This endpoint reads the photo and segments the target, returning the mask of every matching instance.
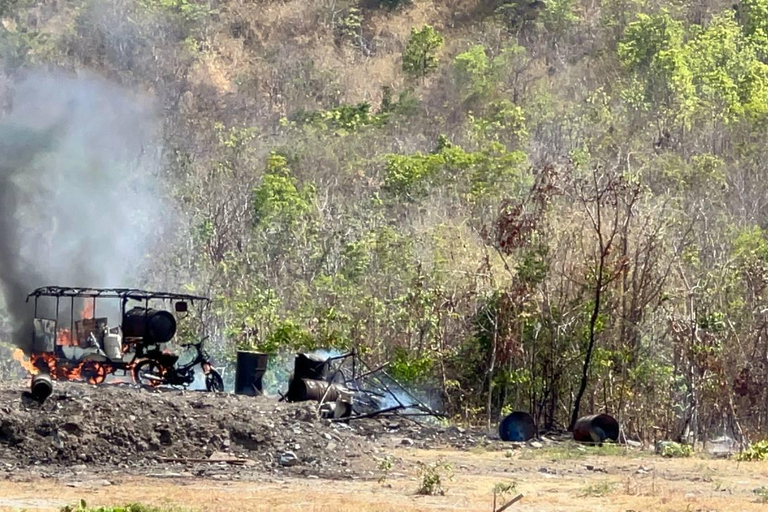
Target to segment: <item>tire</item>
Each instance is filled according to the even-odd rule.
[[[111,368],[106,364],[95,361],[85,361],[80,368],[80,375],[83,380],[89,384],[97,386],[103,383],[110,372],[111,374]]]
[[[224,392],[224,387],[223,380],[221,376],[217,370],[211,368],[205,378],[206,386],[207,391],[212,392]]]
[[[150,359],[142,361],[135,366],[133,372],[134,381],[141,386],[155,387],[165,382],[162,376],[164,372],[163,368],[157,361]]]

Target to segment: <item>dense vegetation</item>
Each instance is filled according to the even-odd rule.
[[[511,0],[262,0],[254,3],[237,0],[0,0],[0,97],[26,69],[90,70],[156,98],[164,117],[165,172],[178,212],[178,235],[161,243],[149,283],[210,293],[218,299],[207,323],[223,354],[245,345],[271,351],[304,348],[355,348],[375,360],[391,360],[396,375],[441,396],[452,413],[468,418],[494,418],[509,409],[530,410],[542,426],[567,426],[577,414],[606,411],[620,417],[630,436],[683,438],[726,431],[754,437],[768,432],[768,193],[763,187],[768,171],[768,0],[646,2],[626,0]]]

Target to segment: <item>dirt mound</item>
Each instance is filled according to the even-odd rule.
[[[403,420],[360,420],[349,425],[316,418],[316,403],[281,403],[271,398],[256,398],[227,394],[137,389],[131,386],[106,386],[96,387],[75,383],[56,383],[54,392],[42,405],[24,398],[22,385],[5,385],[0,388],[0,461],[10,467],[33,465],[91,465],[119,467],[129,469],[169,463],[170,459],[202,460],[211,459],[245,459],[244,464],[257,470],[293,471],[328,476],[348,474],[364,468],[373,469],[377,457],[387,446],[402,445],[429,447],[444,444],[464,445],[475,443],[475,438],[455,429],[444,429],[422,426]]]

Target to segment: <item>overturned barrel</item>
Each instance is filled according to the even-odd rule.
[[[333,384],[322,380],[302,379],[298,379],[294,378],[290,383],[286,397],[289,402],[314,401],[319,401],[332,402],[337,400],[343,393],[347,392],[347,388],[339,384]]]
[[[601,444],[607,440],[618,441],[619,435],[619,423],[611,416],[607,414],[599,414],[597,415],[586,416],[579,419],[574,426],[573,431],[573,437],[575,441],[587,443]]]
[[[131,338],[141,338],[145,344],[159,344],[166,343],[174,337],[177,325],[174,316],[167,311],[141,307],[135,307],[124,314],[122,328],[124,339]]]
[[[267,368],[268,358],[268,354],[258,352],[246,351],[237,351],[236,366],[235,393],[241,395],[256,396],[262,394],[263,385],[262,380]]]
[[[524,442],[529,440],[536,436],[537,432],[536,426],[533,417],[528,413],[520,411],[515,411],[504,418],[499,425],[499,433],[500,437],[503,441]]]
[[[326,358],[313,354],[308,354],[298,353],[295,358],[293,379],[325,380],[328,372],[328,363]]]
[[[33,398],[39,402],[43,402],[52,394],[53,388],[53,383],[51,377],[46,373],[42,373],[33,376],[31,383],[31,394]]]

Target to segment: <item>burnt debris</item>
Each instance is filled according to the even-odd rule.
[[[313,401],[318,402],[318,415],[340,421],[377,417],[416,417],[421,416],[444,417],[441,413],[435,411],[415,396],[394,378],[386,372],[387,364],[372,369],[355,351],[327,358],[316,354],[297,354],[294,363],[294,371],[283,399],[292,402]]]

